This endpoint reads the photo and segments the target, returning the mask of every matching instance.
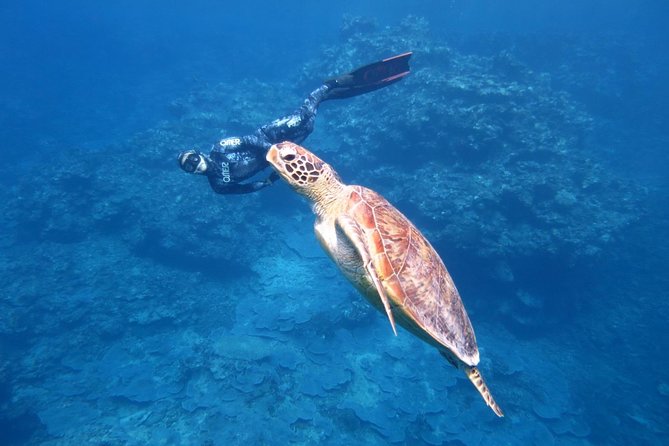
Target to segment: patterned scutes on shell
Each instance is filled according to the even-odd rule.
[[[347,212],[362,228],[378,275],[386,291],[398,323],[420,338],[441,350],[445,347],[467,365],[476,365],[479,361],[479,354],[473,329],[456,287],[442,260],[428,241],[406,217],[378,193],[360,186],[349,186]]]

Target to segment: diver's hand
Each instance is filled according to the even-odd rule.
[[[280,178],[279,174],[275,171],[273,171],[268,177],[265,181],[265,185],[268,186],[272,185],[275,182],[280,179]]]

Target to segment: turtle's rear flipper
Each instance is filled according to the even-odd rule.
[[[361,67],[351,72],[338,77],[327,80],[324,83],[330,87],[325,99],[338,99],[352,97],[382,88],[400,80],[410,73],[410,68],[408,62],[413,52],[407,52]]]
[[[467,376],[477,389],[483,398],[486,403],[494,412],[498,417],[503,417],[504,415],[500,407],[498,406],[484,381],[482,376],[477,368],[472,366],[465,366],[464,370]]]

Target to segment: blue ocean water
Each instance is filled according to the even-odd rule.
[[[5,163],[0,164],[0,445],[281,445],[290,444],[531,445],[669,444],[668,277],[669,66],[666,3],[649,1],[514,2],[462,1],[283,3],[253,0],[234,5],[209,0],[120,2],[5,1],[0,4],[0,140]],[[483,376],[507,416],[497,419],[464,376],[428,346],[401,329],[395,338],[384,315],[379,314],[346,282],[314,240],[310,207],[281,182],[251,195],[216,195],[204,179],[182,173],[175,159],[180,151],[195,147],[205,151],[223,136],[241,136],[292,110],[325,78],[403,51],[413,51],[410,75],[399,83],[366,95],[320,105],[315,130],[303,144],[335,167],[346,182],[365,185],[384,195],[419,227],[441,255],[457,285],[477,335]]]

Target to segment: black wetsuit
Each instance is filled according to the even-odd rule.
[[[320,102],[327,99],[329,85],[323,85],[311,93],[300,108],[290,115],[277,119],[255,131],[251,136],[225,138],[213,147],[209,155],[208,167],[205,173],[213,190],[220,194],[241,194],[254,192],[267,186],[279,177],[274,171],[265,181],[241,182],[252,177],[269,166],[265,158],[266,153],[272,144],[287,141],[301,143],[313,131],[315,119]]]

